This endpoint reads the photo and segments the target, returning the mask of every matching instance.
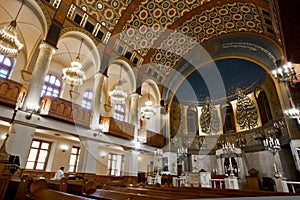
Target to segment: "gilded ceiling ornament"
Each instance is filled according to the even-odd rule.
[[[249,97],[242,93],[243,92],[239,89],[237,90],[238,94],[237,104],[236,113],[236,118],[238,123],[242,130],[243,129],[249,129],[253,128],[257,125],[258,119],[257,109],[254,104],[252,100]]]

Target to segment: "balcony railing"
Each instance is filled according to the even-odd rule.
[[[164,136],[158,133],[148,130],[139,130],[139,137],[141,142],[148,145],[155,147],[161,148],[164,147],[165,143],[165,139]]]
[[[20,83],[16,82],[12,80],[6,79],[0,79],[0,103],[6,105],[10,107],[16,107],[16,104],[20,96],[21,100],[22,101],[27,93],[27,87],[26,87]],[[20,101],[19,103],[21,103]]]
[[[81,107],[81,106],[60,98],[55,98],[47,96],[46,96],[41,99],[40,113],[41,115],[45,115],[54,118],[66,121],[66,122],[73,123],[77,125],[85,127],[89,127],[92,115],[92,111]]]
[[[111,134],[111,135],[127,139],[132,140],[134,139],[134,133],[135,129],[134,125],[130,124],[126,122],[117,120],[112,117],[105,117],[101,116],[100,120],[100,124],[104,125],[102,131],[105,133]]]

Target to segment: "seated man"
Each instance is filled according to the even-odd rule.
[[[64,172],[64,167],[60,167],[60,168],[55,174],[54,178],[53,179],[59,180],[64,177],[64,173],[63,170]]]

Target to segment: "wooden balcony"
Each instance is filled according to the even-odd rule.
[[[89,127],[92,116],[92,111],[83,108],[79,105],[73,103],[63,99],[46,96],[44,97],[43,97],[41,101],[40,112],[41,115],[45,115],[53,118],[61,120],[81,126],[85,127]]]
[[[142,139],[144,144],[146,144],[155,147],[160,148],[164,147],[165,143],[165,139],[164,136],[158,133],[148,130],[141,130],[139,131],[139,135]]]
[[[22,103],[27,93],[27,87],[26,87],[20,83],[16,82],[12,80],[6,79],[2,79],[1,77],[0,82],[0,103],[6,105],[10,107],[15,107],[19,97],[21,98]],[[21,103],[20,101],[19,103]]]
[[[111,134],[111,135],[127,139],[132,140],[134,139],[134,133],[135,129],[134,125],[130,124],[126,122],[117,120],[111,117],[105,117],[101,116],[100,120],[100,124],[104,125],[102,131],[105,133]]]

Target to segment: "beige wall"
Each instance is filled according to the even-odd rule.
[[[153,158],[152,154],[147,153],[146,155],[146,153],[142,153],[141,155],[140,153],[140,157],[138,163],[138,171],[145,172],[147,175],[147,166],[151,164],[150,163],[153,159]]]

